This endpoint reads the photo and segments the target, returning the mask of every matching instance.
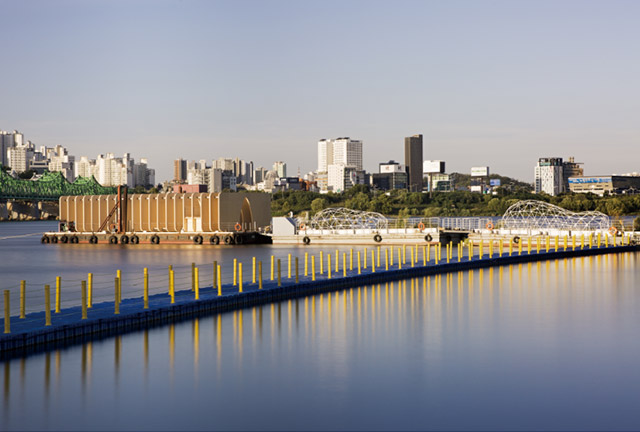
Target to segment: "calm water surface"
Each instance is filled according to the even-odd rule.
[[[2,430],[31,429],[412,429],[640,429],[640,343],[637,333],[640,326],[640,254],[616,254],[456,273],[363,287],[232,312],[0,363],[2,400],[0,426]],[[235,256],[286,256],[290,249],[280,247],[222,248],[80,248],[40,245],[38,236],[5,238],[39,231],[46,224],[0,224],[0,257],[3,286],[24,274],[45,281],[60,273],[78,277],[99,267],[135,271],[153,261],[159,266],[230,260]]]

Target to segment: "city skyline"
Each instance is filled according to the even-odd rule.
[[[195,160],[227,153],[233,147],[235,156],[265,166],[295,151],[296,158],[288,158],[290,172],[314,170],[316,142],[323,137],[355,136],[367,143],[363,167],[372,173],[382,160],[403,160],[403,138],[414,133],[424,134],[426,160],[446,160],[450,171],[466,172],[470,166],[489,165],[502,174],[530,182],[531,162],[541,155],[576,155],[589,167],[599,167],[588,174],[640,171],[638,158],[626,157],[636,149],[639,133],[637,122],[639,91],[635,82],[639,65],[631,41],[640,36],[634,17],[640,12],[640,3],[628,1],[600,2],[399,2],[248,3],[244,2],[9,2],[3,2],[5,47],[15,67],[3,69],[5,86],[0,114],[4,127],[25,131],[35,143],[72,148],[76,154],[125,153],[147,153],[150,165],[158,168],[157,179],[170,179],[175,158]],[[327,65],[334,65],[335,72],[326,74]],[[353,26],[359,31],[339,31]]]

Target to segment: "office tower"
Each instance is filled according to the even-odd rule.
[[[543,192],[553,196],[565,192],[563,169],[563,162],[562,158],[540,158],[534,170],[534,179],[535,193]]]
[[[174,181],[181,182],[183,182],[187,180],[187,161],[182,159],[178,159],[174,161]]]
[[[286,163],[281,161],[276,161],[273,166],[273,170],[277,173],[278,177],[278,178],[282,178],[287,177],[286,167]]]
[[[423,136],[420,134],[405,138],[405,165],[407,169],[408,179],[408,189],[412,192],[421,192],[423,183]]]

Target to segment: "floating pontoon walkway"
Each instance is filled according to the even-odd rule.
[[[387,264],[348,269],[343,259],[341,272],[332,272],[325,267],[323,274],[312,276],[275,277],[273,281],[268,278],[261,283],[242,283],[240,273],[238,283],[222,285],[220,289],[211,287],[197,288],[195,292],[189,289],[175,292],[173,304],[169,294],[156,294],[148,297],[146,309],[144,297],[124,299],[119,302],[105,302],[93,304],[91,308],[78,306],[64,309],[55,314],[40,312],[26,314],[24,318],[11,317],[8,324],[3,318],[5,334],[0,334],[0,359],[48,349],[63,344],[71,344],[133,331],[193,317],[321,293],[351,288],[364,285],[453,272],[539,261],[608,254],[640,251],[640,245],[627,245],[608,247],[576,248],[564,250],[523,251],[489,257],[481,253],[471,257],[462,257],[460,261],[447,250],[448,259],[440,259],[438,264],[418,262],[412,258],[412,264],[392,267]],[[45,325],[48,318],[51,325]]]

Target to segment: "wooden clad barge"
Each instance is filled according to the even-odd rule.
[[[221,244],[270,243],[272,237],[265,235],[271,224],[270,195],[263,193],[226,192],[210,193],[128,194],[126,187],[119,187],[117,195],[62,196],[59,201],[60,217],[59,232],[44,233],[41,243],[91,243],[130,244],[149,243],[153,244],[168,243]]]

